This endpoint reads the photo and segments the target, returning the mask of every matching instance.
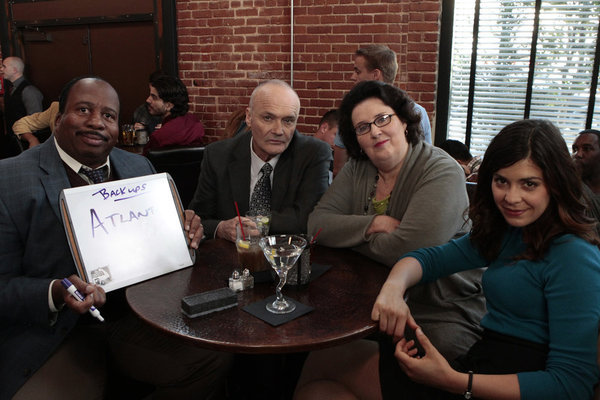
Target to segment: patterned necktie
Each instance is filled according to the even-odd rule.
[[[273,168],[269,163],[265,163],[261,169],[262,175],[256,184],[250,200],[250,210],[259,214],[271,210],[271,190],[270,175]]]
[[[96,169],[92,169],[88,167],[84,166],[82,166],[80,170],[80,173],[82,173],[88,177],[94,184],[100,183],[104,181],[107,167],[106,166]]]

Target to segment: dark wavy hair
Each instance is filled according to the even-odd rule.
[[[545,211],[537,220],[523,228],[524,240],[527,247],[516,259],[538,260],[543,258],[553,238],[570,232],[597,246],[600,242],[594,230],[594,221],[586,215],[586,207],[582,200],[582,184],[565,142],[558,128],[548,121],[529,119],[512,123],[502,129],[489,144],[480,167],[477,188],[468,213],[473,223],[470,241],[489,262],[498,256],[504,235],[509,227],[495,203],[492,191],[493,177],[497,171],[528,158],[542,170],[544,181],[550,197],[550,201]]]
[[[189,106],[189,99],[187,90],[184,84],[179,78],[167,75],[161,75],[154,79],[150,83],[156,90],[160,98],[165,102],[169,102],[173,104],[173,106],[170,111],[170,116],[175,117],[184,115],[188,112]]]
[[[421,120],[421,116],[415,109],[415,105],[412,99],[403,90],[388,84],[378,81],[363,81],[354,86],[352,90],[345,95],[339,109],[339,132],[349,156],[356,159],[367,159],[367,156],[362,151],[357,139],[352,120],[352,111],[358,104],[367,99],[372,98],[378,98],[393,109],[398,118],[407,124],[406,136],[408,143],[414,145],[421,141],[423,136],[420,125]]]

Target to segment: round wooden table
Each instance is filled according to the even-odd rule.
[[[238,292],[238,303],[236,307],[195,318],[189,318],[181,313],[181,299],[186,296],[227,286],[227,280],[234,268],[238,268],[236,248],[233,243],[220,239],[211,239],[200,245],[194,266],[152,279],[127,288],[126,295],[128,302],[135,313],[150,325],[194,344],[211,349],[239,353],[288,353],[313,350],[333,346],[364,337],[376,331],[376,325],[370,318],[372,306],[389,271],[382,265],[351,250],[317,246],[312,249],[312,262],[331,265],[329,270],[309,284],[297,287],[286,285],[283,289],[283,295],[315,308],[314,310],[282,325],[275,327],[241,309],[246,305],[266,298],[275,294],[275,283],[256,283],[254,289]]]

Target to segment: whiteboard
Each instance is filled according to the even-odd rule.
[[[157,174],[66,189],[61,192],[60,198],[61,212],[67,236],[79,275],[85,281],[100,285],[107,292],[192,265],[194,261],[194,252],[188,248],[186,237],[183,227],[183,210],[173,181],[167,173]]]

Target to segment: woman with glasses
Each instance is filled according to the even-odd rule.
[[[318,238],[319,244],[331,247],[351,248],[390,267],[405,253],[426,246],[440,245],[468,231],[465,214],[468,204],[463,170],[447,153],[422,141],[419,114],[414,111],[414,103],[403,90],[374,80],[358,83],[345,97],[340,107],[340,133],[351,159],[338,174],[309,217],[308,232],[314,234],[322,228]],[[485,310],[480,281],[481,269],[455,275],[412,290],[409,296],[411,307],[418,321],[444,355],[454,357],[466,351],[479,336],[480,329],[478,324]]]

